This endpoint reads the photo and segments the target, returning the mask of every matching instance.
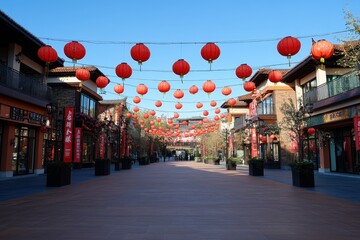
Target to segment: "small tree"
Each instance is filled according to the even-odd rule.
[[[302,142],[300,140],[306,121],[305,120],[305,112],[303,108],[302,102],[299,98],[299,109],[296,107],[292,99],[289,98],[288,101],[286,101],[281,105],[280,110],[284,116],[283,117],[282,121],[279,123],[282,130],[284,130],[288,133],[289,139],[291,142],[295,142],[299,145],[298,150],[297,160],[298,162],[301,158],[301,150],[300,152]]]

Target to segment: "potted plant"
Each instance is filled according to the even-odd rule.
[[[69,185],[71,182],[71,167],[70,163],[66,163],[59,161],[55,161],[51,162],[48,162],[47,167],[46,165],[47,171],[47,179],[46,186],[49,187],[58,187],[66,185]]]
[[[109,159],[100,159],[100,158],[95,160],[95,176],[100,176],[109,175],[110,173],[111,160]]]
[[[260,158],[256,157],[253,158],[252,158],[248,161],[249,169],[249,175],[254,176],[264,176],[264,160]]]
[[[235,157],[231,157],[227,159],[226,162],[226,169],[229,170],[236,170],[237,163],[238,164],[240,163],[240,160],[237,158]]]
[[[292,178],[293,186],[304,187],[315,187],[314,178],[314,164],[308,161],[297,161],[290,164],[291,169],[292,173]]]
[[[125,156],[121,158],[122,168],[123,169],[131,169],[132,167],[132,159],[129,157]]]

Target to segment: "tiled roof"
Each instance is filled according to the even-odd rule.
[[[115,100],[105,100],[99,101],[100,104],[105,105],[111,105],[120,104],[126,102],[127,97],[124,97],[126,98]]]
[[[49,73],[74,73],[75,75],[76,70],[80,68],[82,68],[86,69],[91,72],[94,71],[98,70],[97,69],[96,67],[92,66],[76,67],[78,66],[72,67],[74,66],[67,66],[63,67],[58,67],[50,70]]]
[[[228,105],[228,102],[227,101],[222,104],[221,107],[222,108],[246,108],[248,107],[248,103],[242,99],[239,99],[244,96],[239,96],[241,97],[235,98],[236,100],[236,104],[233,106]],[[246,96],[248,95],[243,95]],[[252,98],[251,99],[252,101]]]
[[[249,81],[254,82],[256,86],[257,86],[268,79],[268,75],[272,70],[276,70],[280,71],[284,76],[288,71],[289,73],[290,69],[275,69],[261,68],[263,69],[259,69],[249,80]]]

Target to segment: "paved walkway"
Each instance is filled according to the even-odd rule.
[[[291,186],[291,176],[289,171],[279,170],[265,170],[265,177],[249,177],[246,166],[240,166],[238,171],[226,171],[223,165],[218,166],[192,162],[161,162],[145,166],[137,166],[131,170],[115,172],[108,176],[94,177],[94,169],[73,170],[73,180],[71,185],[58,188],[45,188],[45,176],[23,178],[33,192],[14,193],[11,197],[3,198],[5,185],[11,186],[19,179],[0,181],[0,239],[119,239],[193,240],[270,239],[328,239],[360,239],[360,178],[354,178],[316,174],[316,187],[312,189],[304,189]]]

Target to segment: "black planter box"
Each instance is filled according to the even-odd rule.
[[[226,163],[226,169],[229,170],[236,170],[236,166],[238,165],[231,163]]]
[[[138,159],[139,165],[149,165],[150,163],[150,161],[148,157],[141,157],[139,158]]]
[[[97,159],[95,162],[95,176],[100,176],[109,175],[110,173],[110,169],[111,163],[110,159]]]
[[[47,164],[47,179],[46,186],[49,187],[58,187],[71,184],[71,168],[70,164],[65,163],[61,162],[56,162],[52,163]]]
[[[254,176],[264,176],[264,162],[262,161],[257,161],[259,162],[251,163],[250,161],[249,166],[249,175]]]
[[[131,158],[127,157],[123,157],[122,159],[121,157],[121,161],[122,169],[131,169],[132,167],[132,162]]]
[[[292,168],[292,176],[293,186],[302,187],[315,187],[314,173],[313,169],[308,170],[296,169]]]
[[[113,169],[116,171],[120,171],[122,167],[120,166],[122,165],[120,159],[118,159],[114,161],[115,168]]]

